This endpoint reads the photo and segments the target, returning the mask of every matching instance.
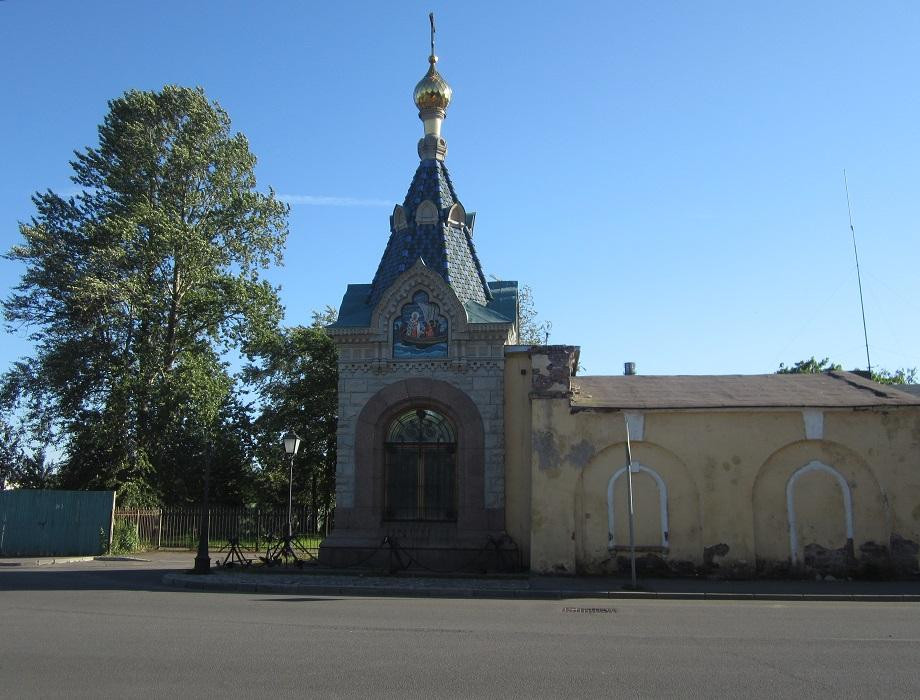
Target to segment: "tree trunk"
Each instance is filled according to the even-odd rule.
[[[172,280],[171,284],[169,313],[167,323],[167,329],[163,363],[162,369],[164,374],[170,371],[175,360],[177,328],[181,298],[179,289],[181,282],[181,273],[179,267],[178,261],[174,259]]]

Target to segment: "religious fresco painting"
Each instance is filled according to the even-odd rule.
[[[400,314],[393,322],[393,357],[398,359],[435,358],[446,357],[448,352],[448,319],[440,313],[440,309],[438,305],[429,301],[429,295],[423,291],[418,291],[413,296],[411,302],[403,307]]]

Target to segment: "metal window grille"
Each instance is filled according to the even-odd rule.
[[[386,520],[435,521],[456,521],[457,515],[456,437],[452,425],[442,414],[426,409],[416,409],[400,415],[390,425],[385,446],[385,501],[384,516]]]

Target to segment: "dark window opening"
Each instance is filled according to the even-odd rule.
[[[444,416],[431,410],[417,409],[401,414],[392,422],[388,431],[385,446],[385,501],[384,518],[390,520],[456,521],[457,516],[456,493],[456,439],[453,427]]]

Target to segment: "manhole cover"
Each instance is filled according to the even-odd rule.
[[[597,614],[614,613],[617,611],[613,608],[593,607],[564,607],[562,612],[589,614]]]

